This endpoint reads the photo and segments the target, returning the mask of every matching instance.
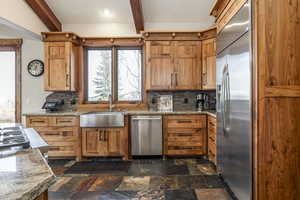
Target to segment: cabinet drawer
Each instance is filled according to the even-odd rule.
[[[58,128],[54,127],[49,127],[45,128],[41,127],[39,128],[35,128],[35,129],[47,142],[52,141],[70,141],[68,142],[76,141],[77,137],[77,131],[70,127],[63,128],[61,127]]]
[[[47,117],[27,117],[27,127],[47,127],[49,124],[49,118]]]
[[[71,156],[75,156],[76,154],[75,147],[74,143],[70,142],[49,142],[50,148],[49,146],[48,156],[54,156],[52,157],[58,156],[56,157]]]
[[[199,146],[195,147],[192,146],[188,147],[169,147],[167,151],[167,155],[203,155],[204,153],[203,147],[201,146]]]
[[[178,141],[185,142],[193,141],[195,142],[199,141],[201,142],[203,141],[204,133],[205,130],[203,129],[169,129],[168,132],[168,139],[166,140],[176,142]]]
[[[181,116],[177,116],[173,115],[175,116],[167,116],[167,127],[170,128],[206,128],[206,116],[204,115],[191,115]]]
[[[76,126],[76,118],[74,117],[66,117],[62,116],[64,117],[54,117],[53,120],[53,126]]]

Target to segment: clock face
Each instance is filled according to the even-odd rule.
[[[44,65],[42,61],[38,60],[32,60],[28,65],[28,72],[33,76],[37,77],[43,74],[44,70]]]

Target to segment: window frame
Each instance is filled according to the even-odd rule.
[[[129,46],[108,46],[86,47],[84,48],[85,56],[85,61],[84,80],[85,84],[84,91],[84,104],[93,104],[104,105],[109,103],[109,101],[88,101],[88,51],[91,50],[95,50],[108,49],[112,51],[111,64],[112,69],[111,70],[111,81],[112,79],[111,88],[112,102],[117,105],[119,104],[121,105],[125,105],[127,104],[132,105],[136,105],[143,104],[145,99],[144,80],[144,56],[143,47],[141,46],[135,46],[131,45]],[[117,53],[119,49],[124,50],[140,50],[141,54],[141,100],[137,101],[119,101],[118,98],[118,53]]]
[[[21,123],[22,97],[22,90],[21,88],[22,78],[21,69],[22,71],[21,60],[21,55],[22,39],[0,39],[0,51],[11,51],[15,52],[15,123]]]

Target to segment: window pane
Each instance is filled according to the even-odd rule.
[[[112,51],[109,49],[99,49],[95,50],[88,50],[88,101],[108,101],[108,97],[111,93],[111,83],[112,55]]]
[[[15,52],[13,51],[0,51],[0,94],[1,92],[0,99],[0,123],[4,123],[15,122]]]
[[[139,49],[118,49],[118,101],[141,101],[142,99],[142,65],[142,61],[141,50]]]

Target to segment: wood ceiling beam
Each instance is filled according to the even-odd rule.
[[[141,0],[130,0],[130,3],[133,16],[136,30],[137,33],[139,33],[144,30],[144,19],[142,9],[142,5]]]
[[[62,31],[62,25],[60,21],[58,19],[45,1],[46,0],[25,0],[25,1],[32,9],[37,15],[41,20],[47,27],[50,31],[58,32]]]

